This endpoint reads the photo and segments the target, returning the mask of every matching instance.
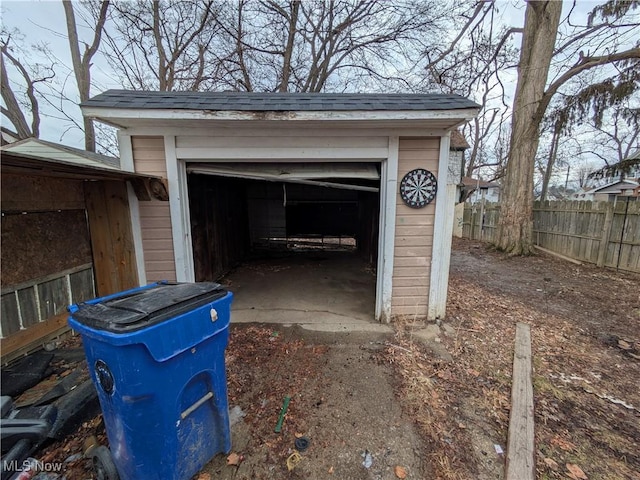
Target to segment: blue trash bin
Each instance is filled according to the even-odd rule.
[[[188,480],[218,453],[229,453],[231,446],[224,353],[229,337],[230,306],[233,295],[214,283],[175,283],[162,282],[70,306],[69,325],[81,334],[90,371],[97,390],[114,463],[122,480],[137,479]]]

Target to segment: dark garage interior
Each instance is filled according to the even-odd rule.
[[[195,277],[196,281],[220,281],[231,286],[236,296],[236,308],[255,309],[258,302],[261,308],[287,309],[294,291],[297,302],[302,302],[303,309],[373,318],[375,303],[375,269],[377,261],[379,210],[379,166],[367,163],[369,178],[346,178],[359,172],[341,164],[340,178],[319,176],[336,174],[336,169],[324,166],[321,172],[314,170],[288,182],[256,179],[255,168],[246,167],[244,178],[241,168],[232,176],[219,176],[220,167],[203,174],[204,168],[192,168],[188,181]],[[304,292],[313,290],[313,296],[305,299]],[[300,288],[306,285],[314,289]]]

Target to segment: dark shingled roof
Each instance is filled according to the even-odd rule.
[[[270,93],[226,92],[169,92],[147,91],[109,90],[82,103],[83,107],[95,107],[129,109],[174,109],[224,111],[350,111],[447,110],[479,108],[477,104],[461,96],[438,94],[345,94],[323,93]]]

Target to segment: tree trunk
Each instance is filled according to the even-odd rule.
[[[559,25],[562,2],[552,1],[529,1],[526,8],[523,38],[513,110],[510,150],[498,229],[498,247],[513,255],[526,255],[532,253],[533,199],[533,180],[535,161],[539,140],[539,130],[545,109],[538,108],[544,96],[548,73]]]
[[[1,96],[5,103],[6,107],[2,106],[2,112],[13,125],[19,138],[22,139],[34,136],[21,109],[17,99],[11,87],[7,73],[4,58],[4,49],[0,57],[0,68]],[[39,114],[36,110],[33,114]]]
[[[554,127],[549,156],[546,168],[544,175],[541,193],[541,197],[540,197],[542,201],[546,200],[548,189],[556,159],[557,157],[557,153],[560,136],[560,132],[558,128]]]
[[[110,1],[106,0],[102,0],[100,11],[94,33],[93,41],[91,45],[85,45],[85,52],[81,55],[80,48],[80,41],[78,35],[73,4],[70,0],[63,0],[63,5],[65,13],[68,36],[73,67],[81,103],[89,99],[90,95],[91,79],[91,61],[99,46],[101,39],[102,33],[106,19],[107,11]],[[95,128],[92,120],[85,117],[83,123],[86,150],[94,152],[96,148]]]
[[[289,81],[291,73],[291,62],[294,46],[295,36],[297,31],[297,27],[300,5],[300,0],[294,0],[291,4],[291,13],[289,21],[289,28],[286,46],[284,52],[282,75],[281,83],[279,89],[280,92],[287,92],[289,87]]]

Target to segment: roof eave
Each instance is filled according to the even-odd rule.
[[[335,122],[339,123],[358,122],[369,122],[381,124],[385,122],[403,122],[409,125],[421,125],[426,122],[440,120],[451,120],[453,126],[476,117],[480,108],[451,109],[443,110],[385,110],[365,111],[361,110],[347,111],[230,111],[171,109],[129,109],[82,106],[82,112],[85,117],[100,121],[117,127],[126,128],[128,124],[138,121],[168,120],[177,122],[184,121],[203,120],[232,123],[239,122],[256,122],[260,121],[301,123],[306,122]]]
[[[86,180],[109,180],[150,179],[161,178],[152,175],[142,174],[105,167],[89,165],[85,165],[59,160],[54,160],[28,154],[2,149],[2,162],[1,167],[3,173],[12,173],[49,176],[56,176]]]

